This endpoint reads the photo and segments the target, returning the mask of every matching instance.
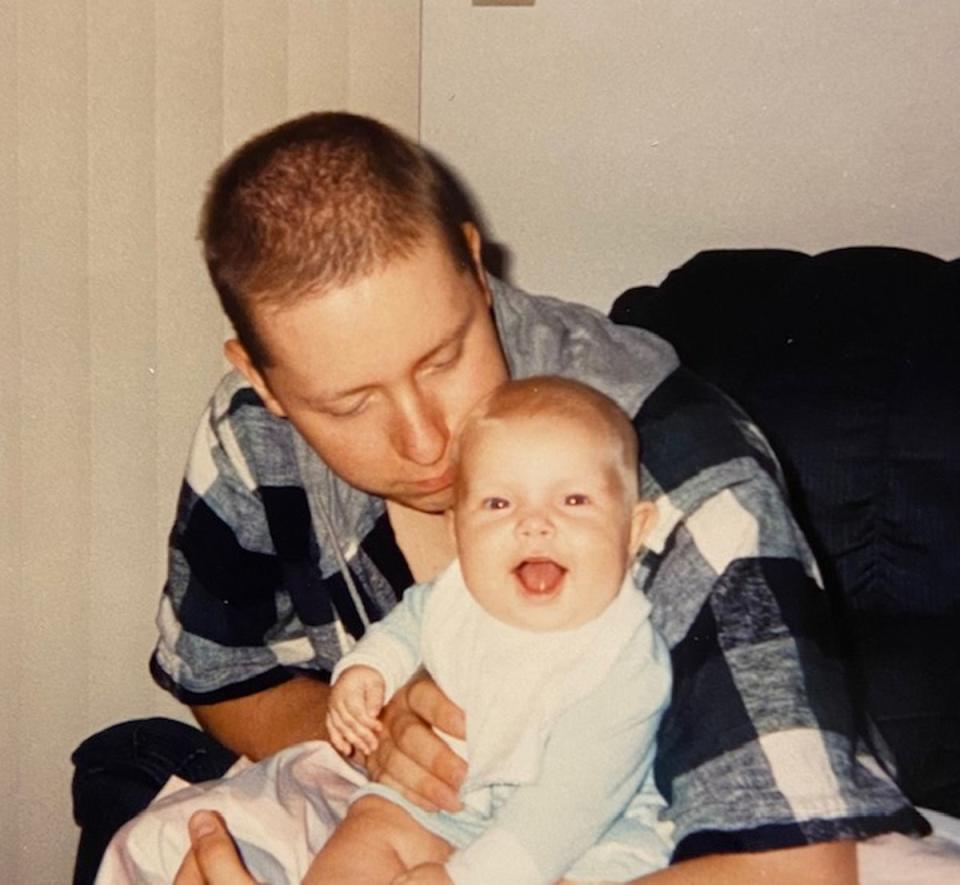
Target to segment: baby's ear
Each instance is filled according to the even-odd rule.
[[[640,501],[634,505],[631,517],[630,542],[630,556],[636,556],[656,522],[657,516],[656,506],[651,501]]]

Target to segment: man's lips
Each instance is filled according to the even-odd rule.
[[[413,487],[419,492],[424,493],[431,493],[445,489],[452,485],[454,478],[454,472],[451,470],[446,470],[443,474],[429,479],[418,481],[413,483]]]
[[[548,596],[554,593],[560,585],[567,571],[564,567],[547,557],[533,557],[524,560],[513,570],[518,580],[526,593],[535,596]]]

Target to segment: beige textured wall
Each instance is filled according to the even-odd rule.
[[[184,712],[153,685],[145,667],[155,634],[152,623],[164,570],[164,546],[190,434],[211,386],[224,368],[219,349],[226,329],[202,268],[194,235],[205,179],[227,149],[255,131],[303,110],[339,106],[375,113],[415,135],[418,123],[419,0],[274,0],[259,2],[5,0],[0,6],[0,623],[0,796],[0,881],[57,884],[69,881],[76,834],[69,815],[69,752],[86,734],[124,718]]]
[[[700,249],[723,246],[784,246],[812,250],[866,243],[908,246],[951,258],[960,254],[960,88],[960,3],[937,0],[626,0],[539,0],[533,7],[476,8],[467,0],[424,0],[421,137],[451,159],[476,190],[498,237],[514,252],[514,278],[530,288],[607,306],[614,295],[633,282],[653,282]]]

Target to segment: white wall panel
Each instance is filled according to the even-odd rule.
[[[18,796],[20,782],[18,708],[20,696],[19,636],[20,624],[18,597],[23,586],[21,565],[22,533],[20,522],[22,505],[21,418],[21,349],[17,241],[18,219],[17,168],[17,19],[9,10],[0,29],[0,677],[3,681],[0,693],[5,712],[0,718],[0,743],[9,750],[0,764],[0,795]],[[17,815],[0,815],[0,858],[20,843]]]
[[[85,665],[88,703],[69,736],[74,739],[77,726],[109,724],[123,708],[139,713],[149,705],[133,704],[148,688],[142,672],[143,651],[149,641],[150,623],[140,624],[139,612],[160,580],[155,554],[158,493],[155,466],[159,437],[157,422],[157,225],[155,145],[153,139],[155,112],[155,22],[135,5],[99,0],[88,4],[87,83],[87,127],[77,134],[86,139],[88,156],[87,281],[90,385],[83,398],[90,403],[90,473],[86,480],[92,496],[89,551],[90,577],[86,590],[85,635],[88,642]]]
[[[351,110],[374,116],[412,137],[417,137],[419,128],[420,44],[421,3],[410,1],[385,3],[380,0],[357,0],[350,4],[349,25],[349,106]]]
[[[349,63],[349,7],[343,0],[290,0],[288,20],[289,48],[288,53],[287,90],[288,114],[293,116],[312,111],[328,109],[333,110],[350,106],[348,91],[350,78]],[[406,46],[412,40],[419,42],[419,33],[407,30],[397,33],[398,50],[406,54]],[[410,0],[404,0],[403,6],[410,6]],[[412,5],[419,6],[419,0]]]
[[[18,803],[7,868],[25,871],[30,863],[30,875],[11,874],[14,881],[56,882],[57,857],[70,836],[65,825],[50,833],[51,820],[69,821],[62,763],[86,703],[86,669],[77,666],[78,640],[89,610],[91,500],[90,397],[91,374],[87,250],[87,201],[86,10],[84,4],[67,4],[54,10],[41,4],[19,4],[16,156],[18,235],[14,247],[18,266],[20,361],[19,371],[20,505],[17,519],[21,535],[20,586],[6,588],[17,616],[13,634],[4,638],[17,650],[11,677],[2,680],[14,693],[19,798],[31,800]],[[34,850],[40,833],[44,835],[45,852]],[[55,809],[45,797],[61,798]]]
[[[589,4],[574,0],[546,0],[527,7],[474,7],[469,0],[423,0],[422,139],[448,157],[477,193],[499,239],[512,251],[514,277],[527,287],[605,306],[630,283],[659,281],[667,271],[701,249],[726,246],[782,246],[813,250],[862,243],[902,245],[954,258],[960,250],[960,172],[958,165],[960,102],[960,4],[926,0],[748,0],[737,2],[706,0],[611,0]]]
[[[223,322],[205,275],[196,238],[199,210],[208,177],[224,154],[225,92],[233,87],[224,76],[226,29],[231,4],[170,0],[156,6],[156,15],[154,125],[156,192],[156,285],[154,318],[156,338],[157,425],[164,429],[156,459],[157,487],[167,492],[156,525],[157,555],[164,545],[161,527],[169,525],[173,512],[168,490],[175,487],[182,471],[190,436],[213,381],[221,374],[223,363],[218,347]]]

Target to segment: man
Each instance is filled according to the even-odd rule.
[[[670,646],[675,682],[671,707],[658,734],[657,779],[675,828],[674,865],[650,881],[856,881],[854,840],[889,831],[925,833],[925,824],[857,740],[842,670],[829,639],[827,607],[810,554],[783,502],[776,465],[762,437],[730,403],[679,368],[670,346],[642,330],[616,327],[588,308],[523,294],[485,274],[480,237],[455,190],[422,150],[375,121],[346,114],[315,114],[282,125],[241,147],[216,175],[204,212],[203,237],[211,277],[238,335],[225,348],[236,371],[218,386],[195,441],[171,538],[170,574],[158,616],[160,638],[151,666],[158,682],[188,704],[214,744],[256,759],[303,739],[323,738],[329,671],[367,625],[387,612],[411,582],[431,579],[454,555],[441,517],[451,500],[450,438],[470,406],[508,377],[566,373],[605,391],[629,413],[645,442],[644,495],[658,503],[659,522],[645,554],[654,622]],[[462,737],[463,717],[428,680],[414,679],[383,711],[384,739],[365,764],[369,774],[426,808],[456,810],[464,765],[431,730],[431,724]],[[78,796],[93,789],[91,756],[102,771],[110,766],[88,746],[78,751]]]

